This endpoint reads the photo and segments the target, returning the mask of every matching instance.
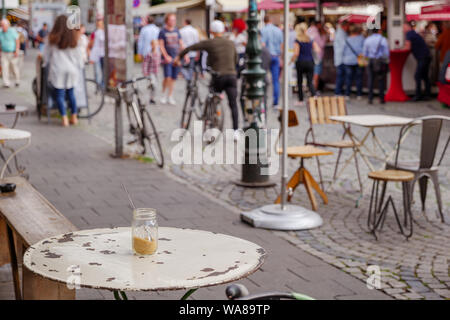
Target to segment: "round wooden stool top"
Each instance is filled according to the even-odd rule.
[[[376,180],[386,181],[405,182],[412,181],[414,178],[414,174],[410,172],[406,171],[396,170],[380,170],[382,171],[377,171],[369,173],[369,178]]]

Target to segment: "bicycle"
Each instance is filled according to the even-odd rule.
[[[210,129],[214,129],[215,128],[222,132],[224,124],[224,109],[222,103],[222,97],[220,93],[215,92],[214,87],[214,79],[219,75],[211,69],[206,70],[211,74],[212,78],[208,86],[208,93],[203,103],[199,96],[198,78],[200,73],[197,66],[196,67],[193,79],[189,82],[182,114],[181,128],[188,130],[193,112],[195,112],[197,118],[203,122],[203,128],[204,132]]]
[[[130,80],[119,84],[118,88],[118,92],[121,100],[125,101],[127,114],[129,122],[129,132],[136,138],[128,143],[128,145],[137,144],[141,146],[140,154],[146,155],[149,150],[160,169],[164,167],[164,157],[158,133],[151,117],[144,103],[142,103],[137,83],[144,80],[150,80],[148,76]]]
[[[193,77],[190,81],[187,81],[187,89],[184,103],[182,112],[182,116],[180,124],[180,128],[188,130],[191,122],[192,114],[194,113],[197,119],[201,120],[203,114],[202,105],[200,101],[199,94],[199,87],[198,85],[201,65],[195,64],[194,68]],[[183,66],[183,68],[187,68],[187,66]]]
[[[85,79],[86,92],[88,104],[89,104],[89,108],[83,108],[79,110],[78,117],[82,119],[89,119],[93,117],[99,113],[102,109],[105,101],[105,91],[102,85],[97,83],[94,79]]]
[[[245,286],[241,284],[231,284],[226,289],[226,295],[229,300],[316,300],[309,296],[300,293],[292,292],[266,292],[266,293],[250,295],[249,292]]]

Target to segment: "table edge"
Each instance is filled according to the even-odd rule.
[[[258,246],[263,252],[259,258],[256,266],[246,273],[240,276],[225,281],[221,281],[201,286],[196,286],[188,287],[184,286],[167,288],[156,288],[142,289],[124,288],[118,289],[99,286],[95,286],[83,284],[76,284],[80,287],[73,290],[77,290],[82,288],[102,290],[112,291],[137,292],[146,292],[169,291],[186,290],[203,288],[225,284],[233,282],[247,277],[258,271],[265,262],[267,256],[267,252],[264,248],[257,244],[244,239],[224,234],[203,230],[187,228],[163,227],[159,228],[172,229],[176,229],[198,231],[222,235],[238,239],[252,243]],[[53,278],[49,275],[40,273],[30,269],[28,266],[30,257],[30,252],[35,250],[34,246],[39,245],[43,242],[51,238],[61,237],[65,235],[83,231],[106,230],[129,229],[131,227],[117,227],[115,228],[103,228],[80,230],[53,236],[42,240],[30,246],[25,252],[23,256],[23,267],[27,268],[31,272],[45,279],[53,281],[58,283],[67,285],[67,282],[59,279]]]

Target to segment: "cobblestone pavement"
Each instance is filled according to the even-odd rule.
[[[160,170],[153,164],[144,163],[131,159],[123,160],[113,159],[108,155],[113,149],[112,145],[90,134],[95,131],[98,137],[107,132],[103,126],[109,126],[108,118],[112,109],[105,108],[104,114],[95,119],[92,125],[84,124],[79,127],[61,128],[57,119],[52,119],[50,125],[44,121],[38,122],[35,112],[30,110],[28,117],[20,119],[18,128],[30,131],[33,136],[31,147],[19,155],[19,159],[27,168],[31,183],[74,224],[81,229],[87,229],[116,226],[130,226],[131,214],[127,199],[119,183],[127,184],[137,206],[151,206],[158,209],[160,226],[167,226],[200,229],[232,235],[260,244],[269,252],[267,259],[261,270],[241,281],[253,294],[269,290],[284,291],[299,291],[319,299],[391,299],[379,290],[369,290],[364,283],[345,273],[267,230],[254,229],[239,221],[238,212],[235,208],[192,186],[188,182],[170,174],[169,170]],[[24,73],[28,80],[18,89],[8,90],[0,89],[0,103],[13,101],[34,108],[28,84],[33,71],[31,59],[27,59]],[[0,299],[10,299],[14,298],[10,265],[0,267]],[[225,299],[225,285],[198,290],[192,299]],[[179,299],[183,293],[175,291],[149,294],[132,294],[129,298],[142,299]],[[112,294],[106,291],[85,289],[77,291],[77,299],[112,299]],[[175,126],[175,122],[158,118],[158,124],[168,123]],[[2,117],[2,123],[7,124],[8,119]]]
[[[367,178],[368,169],[361,160],[360,165],[365,187],[364,197],[359,201],[359,207],[354,207],[358,198],[356,175],[352,165],[347,168],[343,175],[328,193],[330,202],[328,206],[320,205],[319,213],[324,220],[324,225],[319,229],[297,232],[272,232],[280,238],[364,282],[367,278],[366,272],[368,265],[378,265],[382,271],[382,290],[395,299],[450,299],[449,261],[450,257],[450,242],[448,206],[450,202],[449,191],[450,163],[447,155],[440,176],[447,224],[443,224],[436,218],[436,204],[433,187],[430,189],[426,212],[422,215],[416,191],[413,213],[415,221],[413,237],[408,241],[399,235],[395,220],[390,212],[378,241],[367,231],[366,225],[368,206],[369,182]],[[233,181],[240,179],[241,169],[239,165],[177,165],[169,163],[165,171],[174,178],[187,183],[189,187],[209,196],[236,213],[249,210],[274,201],[280,190],[279,182],[275,188],[261,189],[247,189],[236,186]],[[435,102],[417,103],[392,103],[381,106],[369,106],[363,101],[350,100],[349,106],[349,114],[389,114],[413,117],[429,114],[450,114]],[[181,112],[181,103],[183,99],[184,83],[179,80],[176,89],[177,106],[163,106],[159,104],[149,107],[162,137],[166,159],[170,160],[170,153],[176,142],[170,141],[172,131],[177,128]],[[112,144],[113,140],[113,108],[110,100],[101,113],[93,119],[91,123],[83,122],[80,128]],[[289,145],[302,144],[308,125],[305,109],[295,107],[300,119],[300,127],[290,129]],[[407,158],[417,154],[420,132],[415,128],[405,143],[403,157]],[[377,130],[378,135],[385,144],[393,146],[398,136],[398,128]],[[294,194],[293,203],[309,208],[310,203],[301,185]],[[336,156],[330,156],[322,160],[324,176],[330,178]],[[395,198],[397,207],[401,209],[401,190],[399,184],[391,184],[388,191]],[[319,134],[325,139],[341,134],[341,127],[325,127]],[[269,111],[269,128],[278,128],[277,112]],[[316,177],[317,168],[315,161],[309,161],[305,164]],[[289,160],[289,174],[293,172],[298,165],[297,161]],[[354,131],[359,137],[365,133],[364,129],[353,127]],[[226,111],[226,127],[230,127],[229,115]],[[382,163],[373,161],[374,166],[381,169]],[[279,174],[270,178],[275,182],[280,180]],[[450,130],[447,126],[443,132],[448,135]]]
[[[364,197],[359,200],[358,186],[353,161],[328,193],[330,204],[319,208],[319,213],[324,220],[324,225],[319,229],[297,232],[276,232],[276,234],[302,249],[363,281],[367,278],[366,271],[369,265],[379,266],[382,271],[382,291],[397,299],[450,299],[449,261],[450,257],[450,217],[448,209],[450,202],[450,159],[447,153],[440,174],[441,189],[444,205],[444,213],[447,217],[445,225],[437,219],[437,206],[433,188],[429,187],[426,211],[422,215],[417,187],[413,206],[414,226],[414,235],[408,242],[400,234],[392,212],[388,212],[388,218],[378,241],[367,230],[367,218],[371,183],[367,177],[369,170],[360,157],[359,164],[365,189]],[[247,211],[274,202],[280,191],[280,184],[268,189],[248,189],[237,186],[233,182],[240,179],[241,169],[239,165],[172,165],[167,169],[175,176],[187,182],[202,192],[209,194],[239,211]],[[435,114],[450,115],[449,111],[442,108],[436,101],[417,103],[389,103],[385,105],[367,105],[366,101],[349,100],[348,104],[349,114],[386,114],[413,117]],[[156,105],[151,107],[152,114],[156,119],[164,142],[166,158],[170,158],[170,152],[175,143],[170,140],[170,133],[177,127],[181,111],[181,103],[177,107]],[[289,145],[302,144],[309,125],[305,108],[294,107],[300,119],[300,127],[290,128]],[[420,135],[420,128],[414,128],[402,146],[401,159],[418,158]],[[86,129],[111,141],[110,135],[112,122],[101,120],[113,116],[102,114]],[[375,131],[383,143],[393,148],[398,138],[399,128],[386,128]],[[342,134],[342,128],[338,126],[327,126],[318,132],[318,136],[325,140],[334,139]],[[301,185],[293,196],[293,203],[309,208],[310,204],[305,191]],[[324,176],[330,180],[336,156],[330,156],[322,160]],[[401,184],[390,184],[387,191],[394,196],[397,208],[401,208]],[[182,102],[184,91],[184,81],[178,81],[175,95],[178,102]],[[278,128],[277,112],[269,110],[269,128]],[[317,167],[315,161],[307,161],[306,165],[316,177]],[[290,175],[298,166],[298,161],[289,160],[289,171]],[[353,126],[353,130],[356,135],[362,137],[366,130]],[[384,165],[371,157],[370,162],[379,170]],[[447,138],[450,131],[448,124],[443,131],[443,137]],[[226,117],[226,127],[231,128],[228,111]],[[270,178],[275,182],[281,181],[278,174]],[[110,127],[105,131],[104,122],[109,123]],[[228,146],[227,152],[233,152],[233,146]],[[343,154],[348,158],[349,150]],[[444,147],[440,144],[439,151]],[[354,207],[358,200],[359,206]]]
[[[330,205],[320,205],[319,213],[324,220],[324,225],[319,229],[297,232],[275,232],[276,234],[302,249],[363,281],[367,278],[366,271],[369,265],[379,266],[382,271],[382,291],[397,299],[450,299],[449,263],[450,259],[450,215],[448,210],[450,202],[450,158],[447,153],[440,174],[441,189],[444,205],[444,213],[447,217],[445,225],[437,219],[437,206],[433,188],[429,187],[426,211],[422,213],[417,187],[415,194],[415,202],[413,206],[414,226],[414,235],[408,242],[400,234],[392,212],[388,212],[388,218],[377,242],[367,230],[367,219],[371,183],[367,177],[369,170],[360,157],[359,162],[365,192],[363,198],[359,200],[358,186],[353,161],[328,193]],[[206,193],[240,211],[247,211],[272,202],[276,199],[280,191],[280,184],[268,189],[248,189],[237,186],[233,182],[240,179],[242,168],[238,165],[181,165],[169,164],[168,169],[171,174],[187,182],[202,192]],[[368,105],[366,100],[358,101],[352,99],[348,103],[349,114],[386,114],[413,117],[435,114],[450,115],[449,111],[442,108],[436,101],[416,103],[389,103],[385,105]],[[177,106],[163,106],[158,104],[150,109],[156,121],[164,142],[166,158],[170,160],[170,153],[176,142],[170,140],[172,131],[177,128],[181,112],[184,93],[184,81],[177,82],[175,98],[179,102]],[[112,114],[103,113],[84,129],[111,141]],[[289,145],[303,144],[305,133],[309,126],[306,109],[295,106],[300,122],[299,127],[289,129]],[[419,153],[420,129],[415,127],[402,145],[401,159],[418,158]],[[399,128],[386,128],[375,131],[383,143],[392,148],[398,139]],[[342,126],[328,126],[317,130],[318,136],[325,140],[340,137],[342,133]],[[336,155],[321,159],[325,179],[332,177]],[[309,200],[304,189],[301,185],[294,194],[293,203],[309,208]],[[397,208],[401,208],[401,184],[390,184],[387,191],[394,196]],[[268,115],[268,128],[279,128],[278,113],[270,109]],[[307,161],[306,165],[315,177],[318,169],[315,161]],[[365,134],[366,129],[352,126],[354,133],[361,138]],[[289,171],[290,175],[298,166],[298,161],[289,159]],[[371,157],[370,162],[379,170],[384,165]],[[226,129],[231,127],[229,112],[226,110]],[[448,124],[443,131],[443,137],[447,138],[450,131]],[[280,181],[280,173],[270,178],[275,182]],[[227,145],[226,152],[234,152],[233,145]],[[344,153],[345,159],[351,156],[348,151]],[[444,147],[441,143],[439,151]],[[358,200],[359,206],[354,207]],[[373,147],[372,142],[367,145]]]

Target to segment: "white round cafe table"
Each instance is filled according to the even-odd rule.
[[[14,115],[15,117],[13,124],[11,127],[12,129],[15,128],[16,125],[18,121],[20,115],[28,111],[28,108],[24,106],[17,106],[13,109],[7,109],[6,106],[4,106],[0,105],[0,115]]]
[[[16,161],[16,168],[19,169],[18,167],[16,155],[20,152],[27,148],[31,143],[31,133],[27,131],[14,129],[0,128],[0,142],[2,142],[2,147],[10,150],[11,154],[5,162],[1,170],[0,176],[0,180],[3,180],[4,174],[9,162],[14,158]],[[5,145],[6,142],[15,141],[19,141],[22,140],[26,140],[26,144],[16,150],[12,148]]]
[[[48,279],[73,285],[76,276],[79,287],[102,289],[114,291],[154,291],[195,289],[232,282],[248,276],[260,268],[264,261],[266,254],[265,250],[256,244],[231,236],[196,230],[159,227],[158,252],[150,256],[135,255],[132,250],[131,228],[100,229],[80,231],[47,239],[33,245],[24,254],[24,265],[31,271]]]

